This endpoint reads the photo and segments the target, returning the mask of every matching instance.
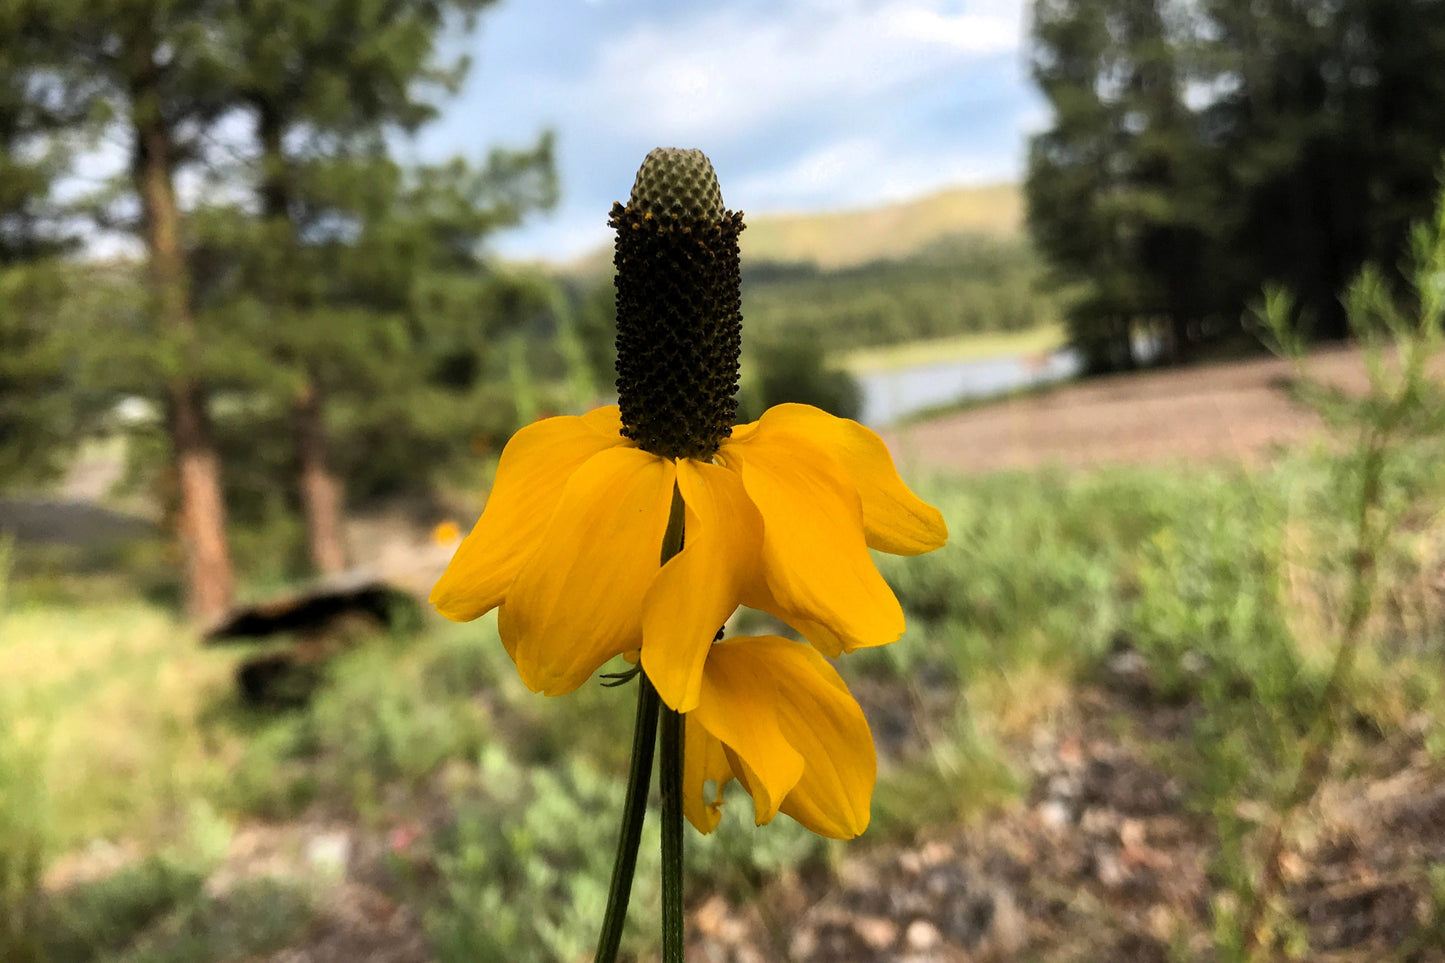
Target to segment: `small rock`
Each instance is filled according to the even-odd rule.
[[[1174,938],[1177,924],[1175,915],[1167,905],[1160,903],[1152,906],[1146,914],[1146,923],[1151,936],[1161,942],[1168,943]]]
[[[883,950],[892,946],[897,939],[898,927],[892,921],[882,917],[864,916],[852,921],[853,928],[862,941],[874,950]]]
[[[910,923],[906,931],[905,937],[908,946],[911,950],[921,952],[937,948],[942,942],[942,937],[938,929],[929,921],[922,919],[917,919]]]
[[[1106,662],[1106,669],[1118,684],[1131,688],[1146,688],[1149,682],[1149,662],[1143,655],[1134,649],[1126,649],[1110,655]]]
[[[1082,831],[1090,836],[1101,837],[1108,837],[1115,836],[1117,832],[1118,817],[1117,813],[1109,809],[1101,807],[1091,807],[1082,813],[1079,824]]]
[[[794,933],[789,943],[789,952],[793,958],[799,960],[812,958],[819,948],[819,942],[816,932],[810,927],[801,927]]]
[[[934,841],[925,845],[921,853],[921,859],[925,865],[934,866],[950,861],[953,857],[954,853],[953,847],[943,841]]]
[[[716,935],[727,916],[727,903],[720,895],[714,895],[708,899],[693,913],[692,920],[698,932],[708,935]]]
[[[1060,831],[1068,827],[1072,821],[1072,816],[1069,805],[1064,801],[1057,799],[1048,799],[1038,805],[1035,810],[1041,824],[1049,830]]]
[[[741,920],[734,918],[726,918],[718,925],[717,938],[722,942],[742,949],[747,941],[749,935],[747,925]]]
[[[1082,793],[1082,784],[1077,777],[1064,774],[1059,774],[1050,778],[1047,785],[1046,795],[1051,798],[1071,800],[1079,797]]]
[[[1095,876],[1103,886],[1109,889],[1116,889],[1122,886],[1127,880],[1128,875],[1121,862],[1114,853],[1101,850],[1095,854]]]
[[[309,866],[319,874],[332,877],[341,877],[345,875],[349,861],[351,845],[350,834],[344,831],[320,833],[308,839],[305,848],[305,857]]]
[[[1028,940],[1028,919],[1009,889],[997,887],[991,891],[993,911],[990,930],[987,936],[987,943],[994,955],[1011,960],[1023,949]]]
[[[917,875],[923,870],[923,863],[919,854],[911,851],[906,851],[899,855],[898,860],[898,864],[902,870],[910,875]]]

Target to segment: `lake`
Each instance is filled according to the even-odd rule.
[[[1013,356],[923,364],[900,368],[860,372],[854,375],[864,394],[860,421],[872,427],[886,426],[905,416],[930,408],[965,400],[990,397],[1021,389],[1075,378],[1083,367],[1077,352],[1070,348],[1062,348],[1046,354]]]

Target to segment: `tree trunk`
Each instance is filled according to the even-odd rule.
[[[180,237],[180,217],[172,175],[172,136],[162,111],[154,41],[142,33],[130,53],[130,86],[134,143],[132,175],[140,197],[151,294],[163,338],[174,340],[179,360],[167,377],[165,405],[178,486],[178,532],[184,555],[187,608],[193,616],[204,622],[218,621],[230,608],[234,595],[234,575],[226,533],[226,513],[221,483],[219,458],[210,436],[204,389],[193,376],[197,334],[189,300],[189,279]]]
[[[292,411],[293,438],[298,464],[298,484],[306,530],[309,556],[315,570],[323,574],[336,574],[347,567],[343,522],[343,486],[328,466],[323,395],[313,371],[306,365],[303,384],[294,399]],[[288,251],[299,246],[291,209],[291,189],[283,146],[284,122],[274,104],[261,101],[258,105],[258,132],[262,148],[262,177],[259,191],[267,223],[283,233]],[[299,311],[308,306],[300,302],[297,287],[283,278],[276,290],[283,307]]]
[[[347,564],[342,519],[342,489],[338,479],[328,470],[326,455],[327,451],[321,392],[312,379],[298,393],[293,406],[293,429],[299,466],[299,484],[311,560],[318,572],[332,574],[345,570]]]

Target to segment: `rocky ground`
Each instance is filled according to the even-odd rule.
[[[1152,707],[1106,686],[1081,692],[1071,719],[1058,728],[1039,731],[1020,755],[1030,786],[1021,803],[970,825],[948,828],[909,845],[871,847],[846,859],[835,880],[780,879],[758,900],[741,906],[712,895],[695,908],[691,925],[695,958],[706,963],[944,961],[1157,961],[1214,959],[1210,930],[1221,893],[1211,872],[1220,848],[1209,818],[1188,808],[1182,786],[1154,761],[1188,726],[1189,707]],[[1393,751],[1380,772],[1330,783],[1306,816],[1305,843],[1285,856],[1287,909],[1306,929],[1309,947],[1300,958],[1315,961],[1445,961],[1445,908],[1430,868],[1445,865],[1445,771],[1416,746]]]

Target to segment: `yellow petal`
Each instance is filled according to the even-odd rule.
[[[734,754],[739,763],[729,768],[745,784],[753,797],[757,825],[767,823],[775,816],[782,801],[803,776],[804,758],[787,742],[778,725],[778,692],[767,665],[749,657],[743,644],[717,644],[709,651],[698,705],[688,718],[700,725]],[[747,637],[735,641],[748,642]]]
[[[642,665],[665,704],[679,712],[689,712],[697,705],[701,687],[704,661],[718,631],[736,608],[746,585],[758,565],[763,523],[736,473],[710,464],[683,459],[677,462],[677,481],[685,506],[684,549],[661,569],[644,600]]]
[[[749,648],[749,657],[765,663],[778,683],[778,722],[785,739],[805,758],[804,773],[779,809],[817,834],[846,840],[860,835],[869,825],[871,796],[876,779],[877,763],[873,740],[862,710],[832,666],[811,647],[776,637],[757,638]]]
[[[575,690],[606,660],[639,644],[643,597],[658,572],[658,560],[672,500],[676,474],[674,462],[634,448],[617,447],[596,454],[572,475],[533,554],[527,559],[507,593],[499,628],[513,653],[522,681],[535,691],[556,695]]]
[[[430,601],[443,616],[456,621],[469,621],[501,603],[522,565],[537,544],[571,475],[588,459],[607,448],[631,444],[619,434],[620,422],[615,405],[578,417],[554,417],[520,429],[507,444],[499,463],[495,483],[480,519],[452,557],[450,564],[431,592]]]
[[[947,529],[940,512],[917,497],[900,478],[885,443],[876,433],[852,420],[840,418],[811,406],[799,404],[782,404],[769,409],[757,424],[755,443],[789,436],[805,438],[827,451],[842,468],[860,496],[867,546],[896,555],[916,555],[942,547],[947,541]]]
[[[683,799],[684,814],[700,833],[710,834],[720,820],[723,788],[733,777],[722,743],[708,732],[690,713],[684,719],[684,754]],[[707,785],[710,781],[714,785],[712,799],[708,800]]]
[[[723,465],[739,472],[748,495],[763,517],[762,567],[742,599],[743,604],[768,611],[792,623],[820,623],[836,636],[844,650],[889,643],[901,637],[905,619],[896,598],[877,570],[865,545],[860,497],[835,460],[814,443],[789,433],[766,434],[761,428],[737,443],[725,443],[716,456]]]
[[[747,588],[744,594],[744,602],[748,607],[771,613],[784,621],[821,652],[831,658],[836,658],[844,654],[847,649],[842,639],[825,625],[800,616],[790,611],[772,595],[765,582],[757,578]]]

